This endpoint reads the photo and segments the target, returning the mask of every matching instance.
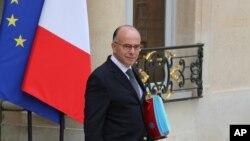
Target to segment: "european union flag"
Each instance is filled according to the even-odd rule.
[[[3,99],[20,106],[26,109],[36,113],[53,121],[59,123],[60,119],[60,112],[53,108],[33,97],[21,91],[21,86],[32,45],[33,40],[38,23],[44,1],[44,0],[10,0],[5,2],[5,4],[1,23],[0,28],[0,99]]]

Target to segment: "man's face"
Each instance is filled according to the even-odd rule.
[[[140,52],[140,48],[141,38],[139,32],[134,29],[133,29],[125,27],[121,28],[117,34],[117,40],[112,43],[112,45],[113,53],[118,60],[127,67],[129,67],[133,65],[136,61],[138,57]]]

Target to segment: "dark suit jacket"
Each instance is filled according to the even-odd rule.
[[[152,141],[153,140],[147,131],[144,117],[144,113],[143,106],[145,99],[145,90],[142,83],[139,79],[138,74],[136,77],[144,92],[142,100],[139,99],[133,87],[126,76],[111,60],[109,56],[106,62],[95,70],[90,76],[88,80],[87,85],[85,99],[86,99],[85,106],[85,118],[84,127],[85,137],[85,141],[141,141],[147,138],[148,141]]]

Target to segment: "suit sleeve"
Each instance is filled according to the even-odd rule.
[[[100,78],[93,74],[89,77],[87,84],[85,96],[85,112],[84,110],[85,115],[84,126],[85,137],[85,141],[102,141],[103,139],[103,128],[105,116],[109,103],[110,99],[105,84]]]

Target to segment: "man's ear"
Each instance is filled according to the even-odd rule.
[[[116,45],[113,41],[111,44],[112,49],[113,49],[117,46]]]

